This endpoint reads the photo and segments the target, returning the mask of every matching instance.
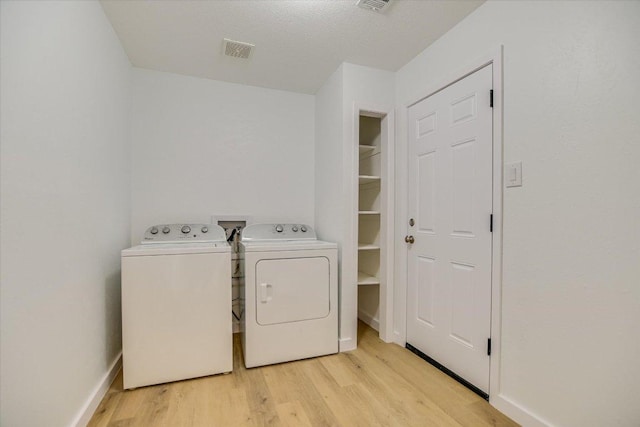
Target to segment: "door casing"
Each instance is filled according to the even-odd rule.
[[[381,224],[380,234],[381,242],[381,270],[379,318],[379,338],[385,342],[394,342],[393,323],[395,306],[393,302],[395,269],[394,244],[394,227],[395,211],[393,207],[395,183],[394,174],[395,156],[395,112],[391,105],[376,105],[368,103],[354,103],[351,111],[353,123],[351,140],[349,145],[351,164],[345,164],[346,170],[345,175],[349,177],[350,194],[354,195],[358,194],[358,168],[359,156],[358,152],[359,136],[359,116],[381,118],[382,175],[384,179],[382,183],[381,194],[385,220]],[[349,224],[350,241],[354,243],[350,249],[345,245],[344,254],[349,250],[350,259],[357,260],[358,254],[357,242],[358,236],[358,201],[357,197],[352,197],[347,205],[347,216]],[[353,277],[357,277],[357,268],[352,268]],[[356,302],[358,289],[356,284]]]

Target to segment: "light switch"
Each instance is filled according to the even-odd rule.
[[[505,170],[505,175],[506,187],[517,187],[522,186],[522,162],[511,163],[506,165]]]

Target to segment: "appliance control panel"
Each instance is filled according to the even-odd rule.
[[[145,232],[142,242],[142,244],[162,243],[196,243],[219,242],[226,242],[226,235],[223,228],[214,224],[161,224],[149,227]]]
[[[243,231],[241,241],[274,241],[287,240],[317,240],[316,234],[311,226],[304,224],[290,224],[281,223],[277,224],[255,224],[247,226]]]

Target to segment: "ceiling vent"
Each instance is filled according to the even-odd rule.
[[[249,58],[252,52],[255,45],[248,43],[231,40],[224,38],[224,54],[227,56],[246,59]]]
[[[380,13],[386,10],[391,0],[357,0],[356,5],[362,8],[370,10],[376,12]]]

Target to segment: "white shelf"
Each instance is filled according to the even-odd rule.
[[[380,215],[380,211],[375,211],[372,210],[368,211],[359,211],[359,215]]]
[[[359,183],[360,185],[377,182],[380,182],[380,176],[379,176],[360,175],[359,178]]]
[[[358,243],[358,250],[376,250],[380,249],[380,246],[378,245],[372,244]]]
[[[362,154],[366,154],[371,152],[375,150],[376,148],[375,146],[367,145],[359,145],[359,153]]]
[[[358,271],[358,285],[379,285],[380,283],[379,279],[376,277],[367,274],[360,271]]]

